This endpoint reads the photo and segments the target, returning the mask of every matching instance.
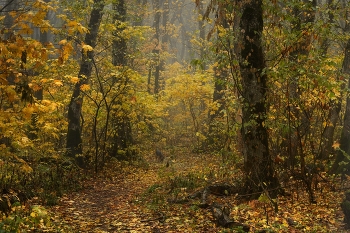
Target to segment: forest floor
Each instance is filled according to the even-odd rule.
[[[67,194],[60,199],[59,204],[49,209],[51,220],[58,232],[177,232],[239,232],[216,226],[210,210],[197,207],[199,202],[195,200],[186,203],[178,204],[171,204],[166,200],[186,195],[215,180],[228,182],[234,175],[235,170],[226,168],[221,165],[220,159],[212,156],[195,156],[187,153],[172,160],[169,167],[165,167],[165,163],[157,163],[153,155],[148,156],[142,166],[138,168],[133,166],[116,164],[107,168],[106,172],[99,177],[86,181],[81,191]],[[301,184],[293,184],[294,189],[289,189],[291,196],[277,198],[279,210],[275,213],[269,202],[261,200],[249,201],[244,201],[237,196],[231,196],[217,197],[210,195],[209,200],[230,207],[230,217],[236,221],[249,225],[252,232],[350,232],[344,229],[343,214],[340,208],[340,204],[343,198],[343,186],[338,185],[336,180],[329,183],[323,181],[319,184],[320,188],[315,193],[317,204],[309,204],[308,196]]]

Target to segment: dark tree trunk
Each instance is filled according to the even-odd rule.
[[[241,4],[242,14],[240,23],[242,48],[240,52],[240,68],[242,80],[242,89],[243,101],[242,112],[243,116],[242,123],[242,135],[244,151],[244,166],[246,178],[246,191],[249,193],[258,193],[264,190],[270,191],[270,195],[275,196],[279,184],[274,172],[273,162],[269,153],[268,140],[268,133],[265,124],[267,115],[267,109],[268,105],[266,97],[267,87],[267,75],[263,73],[265,68],[265,60],[261,40],[263,28],[263,19],[262,0],[248,1]]]
[[[114,118],[112,119],[114,131],[111,155],[124,160],[130,159],[132,155],[130,147],[133,143],[132,131],[131,126],[130,120],[128,116],[128,112],[122,108],[122,95],[117,101],[118,111],[113,114]],[[117,4],[114,5],[114,12],[115,10],[114,18],[115,22],[118,26],[114,36],[112,53],[112,62],[114,66],[127,66],[127,59],[126,55],[127,51],[127,41],[121,36],[123,31],[125,28],[121,26],[126,20],[126,11],[125,0],[119,0]],[[127,79],[123,80],[125,84],[129,83],[128,77],[124,77]],[[124,153],[120,153],[121,150]]]
[[[350,165],[349,160],[347,157],[349,157],[350,153],[350,97],[348,94],[346,101],[346,105],[344,118],[344,122],[341,134],[340,143],[340,148],[337,152],[336,159],[332,167],[331,172],[336,173],[345,173],[350,174]],[[348,40],[346,46],[345,51],[345,55],[343,63],[343,73],[349,75],[350,73],[350,40]],[[346,165],[342,165],[342,166],[338,163],[343,162],[341,161],[345,161],[349,163]],[[350,88],[350,78],[348,78],[348,88]],[[345,156],[344,152],[345,154],[346,152],[347,156]]]
[[[215,82],[213,96],[213,102],[215,102],[219,105],[217,109],[213,113],[209,114],[208,145],[209,147],[216,146],[212,149],[218,150],[222,149],[226,140],[226,135],[223,135],[223,130],[222,119],[224,115],[223,111],[225,108],[225,97],[224,92],[226,88],[227,78],[229,75],[228,67],[229,65],[227,61],[229,59],[223,55],[223,52],[227,52],[222,49],[222,44],[218,43],[216,50],[217,55],[216,60],[218,64],[214,69],[214,80]],[[226,15],[225,6],[219,4],[217,13],[218,17],[217,24],[228,30],[229,25],[226,19]],[[227,45],[229,48],[229,41],[225,38],[220,38],[218,31],[218,41],[227,41]]]
[[[119,26],[114,34],[113,47],[113,52],[112,61],[113,65],[118,66],[122,66],[126,65],[126,58],[127,44],[125,39],[121,36],[119,36],[125,28],[120,26],[122,22],[123,24],[126,20],[126,11],[125,0],[119,0],[117,4],[114,5],[114,12],[115,10],[114,18],[115,24]]]
[[[67,145],[66,144],[67,151],[67,155],[73,157],[77,157],[77,164],[82,167],[84,167],[84,161],[83,156],[76,156],[78,155],[82,155],[83,152],[82,147],[82,129],[81,116],[83,100],[83,95],[80,90],[81,86],[88,83],[91,75],[92,69],[92,63],[94,54],[93,51],[82,51],[82,59],[78,76],[79,82],[75,85],[74,89],[69,106],[68,113],[68,122]],[[97,36],[99,28],[103,13],[104,4],[104,0],[94,0],[94,3],[88,27],[89,31],[85,37],[84,43],[94,48],[96,45]]]
[[[160,4],[161,0],[153,0],[153,8],[155,12],[155,15],[153,27],[155,28],[155,35],[156,43],[156,47],[153,51],[153,54],[154,52],[156,58],[156,62],[154,76],[154,94],[158,94],[160,90],[160,82],[159,84],[160,76],[160,18],[161,20]]]
[[[335,128],[339,120],[339,115],[341,108],[342,96],[337,98],[337,100],[333,100],[329,103],[330,107],[328,114],[327,122],[327,126],[325,127],[321,137],[320,148],[318,158],[322,160],[329,159],[329,155],[334,152],[333,144]],[[334,17],[333,12],[336,10],[333,4],[334,0],[327,0],[327,6],[330,10],[326,16],[328,18],[329,24],[334,24]],[[325,38],[322,44],[322,48],[324,57],[326,57],[330,42],[329,38]],[[342,84],[341,89],[345,89],[345,84]]]
[[[333,153],[334,152],[333,145],[334,136],[335,128],[338,122],[339,118],[339,114],[341,110],[341,98],[339,98],[335,101],[330,102],[330,109],[328,114],[327,125],[324,129],[324,130],[321,136],[320,151],[318,157],[318,158],[322,160],[329,159],[329,155]]]
[[[201,19],[199,20],[198,21],[199,37],[203,43],[205,40],[205,30],[204,23],[203,19]],[[206,69],[206,65],[204,61],[204,57],[205,53],[204,46],[201,46],[200,51],[201,67],[204,71]],[[198,7],[198,11],[199,15],[203,17],[204,13],[203,2],[203,0],[200,0],[197,7]]]

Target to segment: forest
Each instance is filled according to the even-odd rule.
[[[339,0],[0,0],[0,233],[13,232],[207,232],[350,232],[350,1]]]

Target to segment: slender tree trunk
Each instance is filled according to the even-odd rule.
[[[170,6],[170,0],[163,0],[163,11],[162,18],[161,45],[161,51],[168,51],[169,47],[168,43],[169,43],[168,24],[169,20]],[[165,86],[165,78],[160,76],[160,73],[159,73],[158,78],[158,93],[160,90],[164,90]],[[160,57],[159,62],[159,71],[160,72],[164,71],[166,63],[166,61],[163,57],[162,60]]]
[[[72,157],[76,157],[78,166],[85,167],[84,160],[82,154],[83,153],[82,142],[82,129],[81,116],[83,100],[83,95],[80,90],[81,86],[88,83],[92,72],[92,63],[94,54],[93,51],[82,51],[82,59],[78,76],[79,82],[75,85],[74,89],[69,106],[68,113],[68,122],[67,145],[66,144],[67,151],[67,155]],[[94,0],[94,3],[90,19],[88,26],[89,32],[86,34],[84,42],[86,45],[90,45],[93,49],[96,46],[97,36],[99,28],[103,13],[104,4],[104,0]]]
[[[204,23],[203,19],[201,19],[199,20],[198,21],[199,37],[203,43],[205,40],[205,30]],[[201,46],[200,51],[201,68],[204,70],[206,69],[206,65],[204,61],[204,57],[205,53],[204,46]],[[204,13],[203,4],[203,0],[200,0],[197,7],[198,7],[198,11],[199,15],[203,17]]]
[[[153,8],[155,12],[155,15],[153,27],[155,28],[155,38],[157,41],[156,47],[157,48],[153,49],[153,53],[156,54],[156,62],[154,76],[154,94],[158,94],[160,90],[160,86],[159,82],[160,78],[160,34],[160,18],[161,20],[160,4],[161,0],[153,0]]]
[[[301,93],[299,91],[299,81],[300,73],[297,71],[290,79],[288,85],[288,96],[289,100],[288,113],[289,130],[288,137],[288,164],[291,170],[294,170],[297,156],[300,156],[301,164],[301,169],[303,170],[305,166],[304,162],[303,151],[304,149],[301,143],[301,138],[307,135],[310,129],[310,120],[306,112],[307,111],[302,112],[300,106],[301,99],[300,98]],[[295,43],[293,50],[290,54],[290,62],[297,64],[299,63],[300,56],[307,56],[309,52],[308,48],[311,42],[311,35],[303,34],[302,31],[309,30],[304,24],[313,23],[315,18],[315,11],[312,9],[316,7],[316,0],[308,1],[310,0],[301,0],[303,6],[307,6],[308,8],[304,10],[299,10],[300,4],[294,7],[293,12],[294,21],[292,23],[293,28],[292,31],[296,34],[301,36]]]
[[[242,121],[242,136],[244,151],[244,166],[246,178],[246,191],[249,193],[258,193],[264,190],[269,192],[270,195],[275,196],[279,185],[274,171],[273,162],[269,153],[268,140],[268,133],[265,124],[267,116],[267,111],[268,105],[266,97],[267,87],[267,75],[262,72],[266,68],[264,55],[261,40],[263,28],[263,19],[262,0],[255,1],[248,1],[241,4],[242,14],[240,23],[241,39],[242,47],[240,53],[240,67],[242,82],[242,90],[243,100],[242,113],[243,117]]]

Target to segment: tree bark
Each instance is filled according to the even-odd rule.
[[[333,173],[345,173],[350,174],[350,162],[348,158],[350,154],[350,98],[349,94],[347,95],[345,113],[344,118],[344,122],[341,134],[340,143],[340,147],[338,151],[337,152],[336,159],[331,169],[332,174]],[[350,72],[350,40],[348,40],[346,46],[345,50],[345,54],[343,62],[343,73],[349,76]],[[343,161],[348,162],[348,164],[346,165],[341,165],[339,164]],[[348,76],[348,90],[350,87],[350,79]],[[344,154],[346,152],[347,156]]]
[[[213,102],[215,102],[219,105],[213,114],[209,114],[208,144],[209,147],[214,145],[216,150],[219,150],[223,148],[226,141],[227,141],[226,136],[222,132],[224,129],[219,121],[224,117],[223,111],[226,106],[225,100],[225,96],[224,92],[226,88],[227,78],[229,76],[229,72],[227,67],[229,66],[227,62],[228,58],[223,55],[224,52],[228,52],[222,49],[222,44],[218,43],[216,50],[216,61],[218,65],[214,69],[214,80],[215,82],[213,96]],[[226,14],[225,5],[219,3],[218,7],[217,18],[216,24],[228,30],[229,25],[226,19]],[[226,46],[229,47],[229,41],[226,37],[220,38],[219,32],[218,30],[217,40],[227,42]]]
[[[126,21],[126,11],[125,0],[119,0],[117,4],[114,5],[114,20],[116,25],[118,25],[116,32],[114,33],[113,48],[112,62],[114,66],[122,66],[127,64],[126,60],[127,44],[125,39],[121,36],[120,35],[125,28],[125,27],[121,26],[121,23],[125,23]]]
[[[83,156],[81,156],[83,152],[82,143],[82,131],[81,116],[83,100],[83,95],[80,90],[83,84],[87,84],[90,78],[92,71],[92,63],[94,54],[93,51],[82,51],[82,59],[78,76],[79,80],[76,84],[73,92],[69,106],[68,113],[68,128],[66,150],[67,148],[67,155],[71,157],[76,157],[77,165],[83,167],[85,166]],[[89,31],[85,37],[84,44],[89,45],[93,48],[96,46],[97,36],[99,28],[103,13],[104,4],[104,0],[94,0],[94,3],[90,19],[88,26]]]
[[[266,66],[261,40],[263,28],[263,19],[262,0],[246,1],[241,3],[242,14],[240,23],[241,35],[240,40],[241,44],[240,59],[240,67],[242,82],[242,90],[243,100],[242,113],[243,117],[242,122],[242,132],[244,159],[244,167],[246,179],[245,185],[247,193],[258,193],[264,191],[268,191],[271,196],[276,196],[278,190],[279,184],[274,171],[273,162],[269,153],[268,140],[268,133],[265,124],[267,116],[267,109],[268,105],[266,97],[267,89],[267,75],[263,73]]]
[[[160,4],[161,0],[153,0],[153,6],[155,13],[154,22],[153,26],[155,29],[155,33],[156,47],[157,48],[153,49],[153,54],[154,52],[156,58],[156,62],[154,76],[154,94],[158,94],[160,90],[160,86],[159,82],[160,78],[160,18],[161,20]]]
[[[112,150],[111,155],[115,156],[119,159],[126,160],[131,158],[132,154],[130,147],[133,143],[132,130],[129,115],[127,111],[123,109],[122,104],[124,93],[118,99],[116,104],[118,107],[116,111],[120,112],[114,112],[112,121],[113,127],[115,131],[113,137]],[[121,36],[124,29],[126,28],[121,25],[126,22],[126,11],[125,0],[119,0],[117,4],[114,5],[114,16],[115,24],[118,25],[117,29],[114,35],[113,46],[112,51],[112,62],[114,66],[123,66],[123,67],[127,65],[127,59],[126,55],[127,51],[127,43],[126,39]],[[127,75],[123,81],[127,85],[129,82]],[[122,151],[124,153],[119,153]]]
[[[324,160],[327,159],[328,161],[330,153],[334,153],[334,148],[332,147],[334,138],[334,134],[336,126],[339,120],[339,114],[341,110],[342,100],[342,95],[336,99],[338,100],[333,100],[329,102],[330,108],[328,114],[327,120],[327,124],[322,134],[321,139],[319,152],[318,159]],[[335,7],[333,4],[333,0],[327,0],[327,6],[330,10],[326,16],[328,16],[328,23],[325,19],[325,23],[334,24],[334,15]],[[330,40],[326,37],[323,42],[321,47],[324,55],[326,57],[328,49],[330,45]],[[346,85],[342,83],[341,87],[342,91]]]

